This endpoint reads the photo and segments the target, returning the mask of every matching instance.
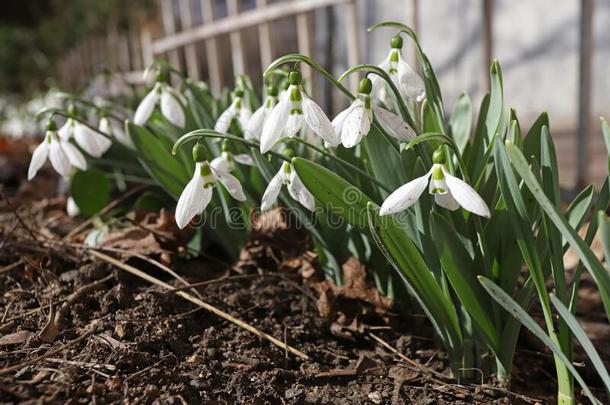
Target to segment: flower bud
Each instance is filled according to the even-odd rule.
[[[46,127],[46,131],[56,131],[57,129],[56,123],[55,123],[53,119],[49,119],[47,122]]]
[[[286,148],[283,153],[287,158],[292,159],[294,156],[295,158],[295,153],[293,149],[291,148]]]
[[[295,71],[290,72],[289,77],[288,75],[288,80],[291,85],[300,85],[302,81],[302,77],[300,72],[295,70]]]
[[[390,44],[393,49],[401,49],[403,46],[403,40],[400,34],[398,34],[391,38]]]
[[[234,96],[239,98],[243,97],[244,93],[243,94],[243,90],[238,88],[239,89],[235,89],[234,94]]]
[[[445,162],[445,152],[441,149],[443,148],[437,148],[434,152],[432,158],[433,163],[436,164],[444,164]]]
[[[68,107],[68,114],[72,117],[76,117],[76,116],[78,112],[76,107],[72,102]]]
[[[205,153],[205,146],[199,143],[198,143],[193,147],[192,152],[193,160],[196,162],[202,162],[206,160]]]
[[[278,91],[277,86],[276,86],[272,84],[267,87],[267,92],[268,96],[275,97],[278,95]]]
[[[372,89],[372,81],[366,77],[364,77],[364,78],[360,80],[358,87],[358,92],[362,94],[366,94],[367,95],[371,93]]]

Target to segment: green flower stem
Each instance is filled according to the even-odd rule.
[[[122,123],[124,122],[125,118],[119,116],[113,113],[105,107],[100,107],[90,101],[69,93],[65,92],[58,92],[57,97],[81,104],[94,110],[98,111],[106,109],[107,111],[107,116],[116,120]],[[41,113],[46,110],[43,110],[36,115]]]

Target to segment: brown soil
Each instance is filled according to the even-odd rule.
[[[176,287],[182,286],[176,278],[164,272],[151,259],[167,263],[190,284],[209,281],[196,289],[202,300],[275,337],[311,357],[306,362],[234,324],[88,254],[82,247],[83,232],[66,241],[61,239],[80,223],[65,216],[63,199],[48,200],[41,198],[54,189],[53,175],[43,176],[33,186],[19,181],[1,191],[6,198],[0,206],[0,402],[138,403],[357,404],[398,404],[547,403],[554,401],[554,376],[551,356],[530,336],[524,333],[513,376],[513,386],[508,389],[487,380],[480,384],[460,384],[449,377],[445,355],[435,343],[426,319],[414,309],[412,314],[397,316],[390,303],[372,288],[361,265],[351,260],[343,267],[352,280],[342,289],[324,281],[304,236],[283,226],[281,211],[275,211],[264,225],[258,226],[237,264],[230,267],[199,258],[186,261],[177,257],[175,243],[167,243],[172,232],[164,215],[137,215],[129,218],[142,229],[154,228],[150,234],[139,235],[127,253],[116,253],[116,244],[107,247],[106,253]],[[143,259],[132,256],[142,250],[145,238],[161,253],[146,254]],[[17,164],[19,173],[26,161]]]

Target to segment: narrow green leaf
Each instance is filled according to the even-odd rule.
[[[463,152],[469,140],[472,123],[472,104],[468,94],[464,92],[459,97],[454,107],[450,120],[451,133],[460,153]]]
[[[538,162],[540,159],[540,152],[541,154],[540,145],[540,139],[542,131],[542,126],[550,127],[549,122],[548,114],[544,111],[536,120],[528,132],[523,140],[523,153],[529,160],[532,155]]]
[[[595,404],[600,403],[593,394],[584,380],[556,343],[551,339],[537,323],[522,307],[505,292],[490,280],[480,275],[479,280],[483,286],[493,298],[513,316],[516,318],[527,328],[550,349],[552,350],[555,355],[572,374],[578,382],[589,399]]]
[[[527,161],[519,149],[513,145],[508,144],[506,148],[512,164],[523,180],[534,197],[551,220],[560,231],[578,255],[596,282],[608,317],[610,320],[610,275],[592,251],[588,245],[584,242],[543,192],[535,176],[530,169]]]
[[[602,125],[602,132],[607,150],[608,158],[608,171],[610,174],[610,126],[606,118],[602,117],[601,119]]]
[[[504,112],[503,101],[503,82],[501,69],[499,63],[495,60],[491,63],[490,74],[490,99],[489,106],[486,117],[487,137],[490,141],[494,135],[498,132]]]
[[[551,293],[550,298],[562,319],[566,323],[585,351],[600,377],[605,386],[607,393],[610,394],[610,377],[603,361],[586,333],[578,322],[576,318],[566,306],[555,296]]]

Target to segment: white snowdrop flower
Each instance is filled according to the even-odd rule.
[[[28,180],[32,180],[36,175],[40,168],[43,166],[47,159],[51,162],[52,167],[63,177],[67,177],[70,173],[72,167],[76,167],[82,170],[86,170],[86,161],[84,157],[77,148],[68,141],[63,140],[59,135],[56,127],[53,121],[48,122],[44,140],[34,149],[28,171]]]
[[[380,211],[380,215],[386,215],[396,213],[406,209],[415,203],[423,193],[428,185],[430,195],[434,194],[436,203],[441,206],[452,211],[458,209],[460,206],[466,210],[483,217],[490,218],[490,211],[486,203],[473,188],[463,181],[451,175],[447,170],[445,166],[445,157],[444,153],[441,149],[437,149],[433,155],[433,165],[430,171],[423,176],[415,179],[395,190],[383,203]]]
[[[105,136],[94,130],[88,126],[78,122],[74,126],[74,138],[78,145],[86,152],[93,157],[99,158],[112,146],[112,141]]]
[[[330,121],[319,106],[303,91],[301,84],[301,74],[297,70],[290,73],[288,78],[290,85],[287,91],[287,96],[281,97],[278,103],[269,114],[263,126],[260,143],[260,148],[262,153],[267,153],[283,136],[292,137],[296,136],[303,126],[305,124],[325,141],[325,145],[336,146],[341,142],[334,129]]]
[[[66,211],[69,217],[75,217],[79,215],[80,214],[80,210],[74,199],[70,196],[67,200],[66,205]]]
[[[136,110],[134,117],[134,123],[141,126],[146,124],[150,118],[156,106],[159,105],[161,113],[170,123],[180,128],[184,128],[186,123],[186,116],[180,101],[181,97],[172,87],[158,78],[153,88],[142,100]]]
[[[230,173],[235,170],[235,163],[249,166],[253,166],[254,162],[251,156],[247,154],[234,154],[227,149],[227,145],[223,143],[223,150],[220,156],[213,159],[210,163],[211,167],[215,169]]]
[[[177,204],[175,215],[175,219],[179,228],[182,229],[190,222],[195,215],[202,213],[210,202],[212,197],[212,191],[219,181],[233,198],[239,201],[245,201],[246,197],[239,180],[229,173],[221,169],[212,167],[210,163],[203,158],[203,147],[196,145],[193,150],[193,155],[195,159],[195,170],[192,178],[183,191]]]
[[[246,125],[244,133],[244,139],[260,141],[263,128],[266,119],[269,115],[273,108],[277,103],[278,98],[277,95],[277,88],[274,86],[269,86],[267,92],[267,96],[263,104],[254,112]]]
[[[313,211],[315,207],[315,200],[312,194],[306,188],[289,162],[284,162],[276,175],[272,178],[267,187],[262,198],[261,207],[261,211],[269,210],[276,202],[283,185],[286,185],[290,196],[310,211]],[[289,158],[294,154],[289,148],[285,153]]]
[[[387,72],[403,97],[415,100],[419,102],[425,98],[425,87],[422,79],[409,65],[403,58],[401,51],[403,45],[403,41],[401,35],[396,35],[391,40],[391,48],[387,58],[378,66]],[[373,87],[381,99],[385,99],[386,84],[381,77],[376,76],[372,79],[373,83]]]
[[[358,89],[358,96],[350,106],[336,116],[332,123],[336,133],[339,136],[344,147],[349,148],[353,147],[360,143],[364,136],[368,134],[374,117],[376,117],[383,129],[391,136],[401,141],[407,141],[413,138],[415,135],[414,131],[398,116],[378,106],[372,106],[370,94],[372,88],[372,84],[371,80],[365,77],[360,82]]]
[[[237,119],[242,129],[245,129],[249,120],[252,115],[250,108],[246,104],[243,99],[243,91],[240,89],[236,89],[234,93],[234,97],[230,106],[224,111],[220,115],[215,125],[214,130],[221,133],[226,133],[234,119]]]
[[[126,133],[120,124],[115,120],[111,120],[105,115],[101,115],[98,125],[98,130],[101,132],[113,137],[125,145],[132,146],[131,140]]]

